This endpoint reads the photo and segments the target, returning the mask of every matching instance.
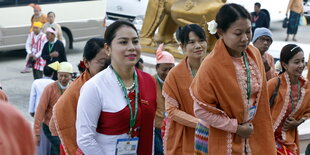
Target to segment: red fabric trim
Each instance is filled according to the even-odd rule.
[[[139,107],[137,120],[134,128],[140,127],[138,131],[132,133],[139,137],[138,150],[138,155],[152,155],[153,133],[154,121],[155,113],[157,105],[156,100],[157,95],[156,94],[156,85],[155,80],[152,76],[137,69],[136,69],[138,77],[139,91]],[[127,105],[125,108],[118,112],[114,113],[106,112],[102,112],[98,121],[97,132],[104,134],[111,135],[117,135],[127,133],[129,130],[130,111]],[[131,102],[133,109],[135,103]],[[131,93],[130,98],[135,97]]]

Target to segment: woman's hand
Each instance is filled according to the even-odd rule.
[[[252,123],[243,123],[245,124],[238,125],[236,134],[240,136],[243,138],[247,138],[251,135],[253,131],[253,127]]]
[[[56,51],[55,51],[51,53],[50,52],[50,57],[58,57],[59,55],[60,54]]]
[[[285,121],[283,125],[283,129],[281,130],[286,131],[299,127],[298,126],[305,121],[303,120],[305,119],[300,119],[298,122],[295,118],[291,117],[288,117]]]

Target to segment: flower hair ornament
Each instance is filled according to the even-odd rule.
[[[217,30],[217,27],[218,25],[215,20],[213,20],[207,23],[208,27],[208,29],[209,33],[213,35],[216,34]]]

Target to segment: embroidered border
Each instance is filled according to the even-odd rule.
[[[245,79],[241,78],[245,76],[243,75],[242,74],[242,73],[238,71],[237,67],[236,69],[236,64],[233,62],[235,68],[236,76],[240,91],[241,91],[241,95],[243,103],[244,110],[243,121],[247,120],[248,111],[247,100],[246,86]]]
[[[232,153],[232,133],[228,132],[227,133],[227,155],[231,155]]]
[[[273,131],[274,133],[280,124],[283,118],[284,117],[287,110],[288,104],[289,104],[290,94],[290,89],[287,89],[285,97],[284,104],[279,116],[278,117],[273,125]],[[290,86],[290,80],[289,82],[288,76],[285,72],[284,75],[285,73],[285,78],[287,85],[287,87]],[[282,131],[282,135],[283,137],[283,133]]]
[[[163,139],[163,146],[164,154],[167,154],[167,141],[170,128],[171,122],[171,121],[168,117],[167,120],[165,128],[165,132],[163,133],[165,133]]]
[[[301,77],[305,82],[304,86],[301,89],[301,97],[299,101],[298,100],[297,105],[295,111],[292,111],[290,115],[289,113],[289,117],[293,116],[300,108],[304,99],[305,93],[305,88],[307,84],[307,80],[306,80],[302,77]],[[290,89],[287,90],[292,90],[292,86],[291,88],[289,76],[286,72],[285,74],[285,78],[287,82],[287,85],[290,86]],[[282,139],[285,140],[286,140],[286,132],[284,131],[282,131]],[[288,103],[289,101],[290,97],[289,99],[288,97]]]
[[[259,83],[258,82],[259,88],[259,89],[256,100],[257,104],[255,105],[258,107],[262,91],[263,84],[261,83],[263,83],[263,79],[258,67],[252,58],[250,56],[250,65],[251,63],[253,67],[253,71],[254,69],[256,76],[257,74],[257,78]],[[254,120],[254,117],[253,118]]]
[[[250,139],[249,138],[245,140],[245,144],[247,155],[252,155],[252,152],[250,146],[250,142],[249,141]]]

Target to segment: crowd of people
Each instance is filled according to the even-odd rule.
[[[144,72],[138,31],[132,23],[125,21],[116,21],[107,27],[104,38],[93,38],[87,41],[83,53],[83,59],[78,66],[81,73],[74,81],[72,80],[73,66],[67,60],[58,25],[54,23],[55,13],[48,13],[48,25],[42,23],[44,17],[39,6],[33,5],[35,13],[26,46],[27,53],[25,72],[32,68],[34,78],[29,99],[29,114],[35,119],[32,130],[27,121],[13,108],[8,104],[9,100],[4,92],[0,89],[0,124],[8,124],[4,127],[0,127],[0,153],[17,155],[50,154],[83,155],[110,155],[114,154],[163,155],[201,155],[205,154],[216,155],[233,154],[262,155],[300,155],[297,127],[310,117],[310,73],[306,79],[302,75],[305,65],[305,56],[303,50],[297,44],[288,44],[282,48],[280,55],[281,71],[275,69],[274,58],[267,52],[273,41],[272,33],[268,28],[256,26],[250,13],[240,5],[232,3],[223,5],[210,25],[215,28],[218,39],[213,50],[207,55],[207,41],[205,31],[198,24],[190,24],[181,28],[178,34],[179,44],[185,56],[177,65],[172,54],[164,50],[164,44],[159,45],[155,55],[156,63],[154,76]]]

